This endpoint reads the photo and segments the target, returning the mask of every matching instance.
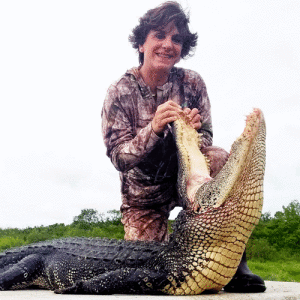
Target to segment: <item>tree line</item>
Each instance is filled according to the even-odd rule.
[[[282,211],[277,211],[273,217],[269,212],[262,214],[260,221],[253,231],[247,246],[247,254],[250,259],[252,258],[262,260],[273,260],[294,258],[300,261],[300,204],[298,200],[293,200],[287,207],[283,206]]]
[[[262,214],[259,224],[255,228],[251,236],[247,245],[247,255],[248,259],[264,261],[290,259],[295,259],[300,262],[300,201],[294,200],[287,207],[283,206],[282,211],[276,212],[273,218],[269,212]],[[71,225],[59,224],[22,229],[0,229],[0,250],[40,241],[64,237],[75,236],[102,237],[121,239],[124,237],[124,232],[120,212],[115,210],[110,211],[106,214],[100,213],[96,210],[92,209],[83,209],[79,215],[74,217]],[[171,226],[174,221],[169,221],[171,231]]]

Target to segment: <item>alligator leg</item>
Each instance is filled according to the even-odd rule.
[[[33,283],[34,279],[36,279],[41,272],[43,268],[44,262],[43,255],[33,254],[24,258],[0,274],[0,290],[18,289],[19,288],[29,286]]]
[[[155,271],[144,269],[124,268],[102,274],[86,281],[81,280],[76,282],[73,286],[65,289],[55,290],[55,293],[62,294],[113,294],[117,293],[126,294],[159,294],[158,290],[162,290],[167,285],[171,282],[166,278],[168,277],[166,273],[162,271]]]

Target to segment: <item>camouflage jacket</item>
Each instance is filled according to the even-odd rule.
[[[168,82],[162,86],[157,88],[157,100],[152,95],[150,89],[144,82],[137,68],[132,68],[123,75],[120,80],[110,86],[105,99],[102,111],[102,132],[108,155],[116,169],[120,171],[122,200],[122,208],[134,207],[160,209],[161,206],[169,206],[170,209],[181,204],[178,199],[176,190],[177,170],[177,164],[176,147],[171,132],[171,127],[167,126],[162,137],[157,136],[152,129],[151,122],[158,106],[168,100],[172,100],[184,107],[195,108],[199,109],[202,120],[202,127],[198,132],[202,133],[203,147],[212,145],[212,129],[210,103],[207,93],[205,84],[200,75],[193,71],[179,68],[173,68],[170,74]]]

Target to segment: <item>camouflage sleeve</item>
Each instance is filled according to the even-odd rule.
[[[102,111],[102,132],[105,145],[107,148],[107,155],[111,160],[116,169],[122,172],[129,170],[133,168],[146,157],[148,153],[152,150],[156,143],[160,138],[156,135],[152,129],[151,122],[147,124],[147,125],[136,133],[135,124],[136,113],[135,110],[136,108],[130,94],[120,96],[119,90],[116,86],[112,85],[107,92]]]
[[[210,101],[207,92],[205,84],[204,85],[201,89],[199,103],[199,109],[201,117],[201,121],[202,125],[199,131],[198,132],[202,134],[202,147],[207,147],[212,145],[213,139],[213,130],[212,126],[211,109]]]
[[[185,107],[189,107],[190,109],[197,108],[201,117],[201,121],[202,125],[198,132],[202,134],[202,147],[212,146],[213,131],[212,129],[211,110],[211,106],[210,101],[208,96],[205,82],[202,78],[197,72],[189,70],[184,70],[183,68],[184,72],[182,85],[184,85],[185,96],[181,98],[189,100],[182,105]]]

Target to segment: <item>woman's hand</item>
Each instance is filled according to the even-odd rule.
[[[188,117],[190,119],[190,123],[193,128],[197,130],[201,128],[202,124],[201,121],[201,117],[199,113],[198,109],[194,108],[192,110],[189,108],[185,108],[183,111]]]
[[[183,111],[180,105],[171,100],[168,101],[158,106],[157,110],[151,124],[152,124],[152,128],[154,132],[158,135],[163,132],[167,124],[174,121],[179,118],[179,113]]]

